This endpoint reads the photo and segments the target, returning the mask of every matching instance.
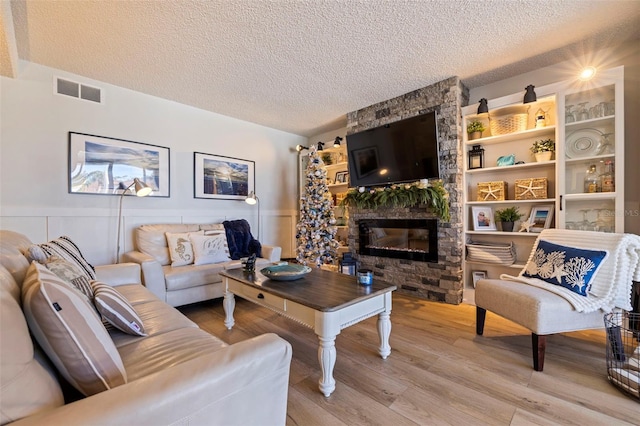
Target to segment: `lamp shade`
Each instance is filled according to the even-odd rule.
[[[258,202],[258,198],[255,193],[254,191],[251,191],[247,197],[245,198],[245,202],[250,205],[254,205]]]
[[[139,197],[144,197],[150,195],[153,191],[153,189],[145,183],[141,181],[137,178],[135,178],[133,183],[135,191],[135,194]]]
[[[298,144],[295,149],[297,150],[295,151],[302,152],[300,151],[305,150],[309,148],[300,144]]]
[[[478,114],[487,113],[488,113],[488,102],[486,98],[481,98],[479,102],[479,105],[477,111]]]
[[[526,92],[523,101],[524,104],[534,102],[537,100],[537,96],[534,90],[535,86],[533,85],[529,85],[525,88]]]

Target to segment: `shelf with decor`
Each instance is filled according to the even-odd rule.
[[[464,136],[464,168],[463,178],[465,190],[464,207],[464,232],[466,244],[475,246],[509,244],[513,252],[512,264],[484,262],[467,253],[465,257],[464,288],[472,288],[474,273],[481,273],[488,278],[498,278],[502,273],[514,275],[524,267],[538,232],[528,232],[533,226],[532,212],[544,211],[549,219],[542,226],[553,226],[553,218],[556,210],[557,162],[553,157],[546,161],[537,161],[531,149],[535,141],[548,140],[557,141],[558,126],[556,97],[553,92],[534,102],[523,105],[521,93],[489,101],[489,112],[480,114],[476,112],[477,104],[463,108],[463,123],[465,130],[469,122],[479,120],[484,123],[486,129],[481,138],[470,140]],[[501,222],[496,222],[496,211],[514,207],[522,217],[513,224],[513,231],[503,231]],[[519,232],[524,222],[526,232]],[[493,124],[497,116],[498,125]]]
[[[558,110],[563,111],[559,126],[565,141],[563,145],[558,170],[561,199],[558,226],[570,229],[592,230],[604,232],[624,232],[624,115],[623,66],[597,72],[596,78],[586,84],[570,86],[558,96]]]
[[[539,230],[548,227],[616,232],[624,232],[624,180],[623,68],[618,68],[598,72],[597,77],[587,83],[574,80],[556,83],[534,89],[538,94],[538,102],[523,104],[523,92],[487,101],[489,112],[477,113],[478,104],[463,108],[463,126],[474,120],[482,120],[486,129],[481,138],[472,140],[465,134],[463,138],[464,154],[464,235],[466,243],[485,244],[512,243],[516,254],[515,264],[510,265],[485,263],[465,258],[464,265],[465,290],[473,287],[473,272],[481,272],[489,278],[498,278],[501,273],[514,274],[513,270],[524,267],[538,232],[517,232],[523,222]],[[514,232],[503,232],[493,216],[487,230],[478,226],[482,218],[509,207],[517,207],[525,216],[515,224]],[[536,162],[531,151],[534,144],[542,148],[550,138],[555,143],[555,153],[550,161]],[[498,115],[508,131],[497,134],[491,126],[491,120]],[[518,120],[509,123],[510,116],[504,112],[518,116]],[[543,115],[543,123],[538,123],[539,113]]]

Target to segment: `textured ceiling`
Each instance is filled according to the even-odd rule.
[[[130,89],[307,137],[344,125],[344,114],[457,75],[472,88],[573,58],[580,49],[602,48],[638,36],[640,25],[640,1],[546,0],[309,0],[113,1],[17,1],[11,3],[19,58]]]

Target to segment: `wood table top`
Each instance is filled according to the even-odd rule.
[[[318,269],[314,269],[301,279],[290,281],[277,281],[268,278],[258,271],[252,272],[246,272],[239,268],[220,272],[221,275],[262,290],[268,293],[281,297],[322,312],[331,312],[384,293],[396,290],[396,286],[374,279],[372,285],[366,286],[358,284],[355,276]]]

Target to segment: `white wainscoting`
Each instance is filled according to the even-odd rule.
[[[78,245],[89,262],[95,265],[114,263],[117,249],[117,217],[101,209],[33,209],[13,208],[3,210],[0,220],[0,229],[10,230],[25,234],[35,243],[45,242],[66,234]],[[140,225],[156,223],[220,223],[225,220],[245,218],[250,223],[253,235],[257,238],[257,214],[247,214],[246,210],[226,210],[224,215],[217,214],[203,215],[201,210],[194,211],[152,210],[135,210],[123,210],[121,245],[121,254],[133,249],[133,230]],[[282,247],[282,258],[295,258],[295,228],[297,221],[297,211],[268,211],[260,211],[261,219],[260,225],[261,243]]]

